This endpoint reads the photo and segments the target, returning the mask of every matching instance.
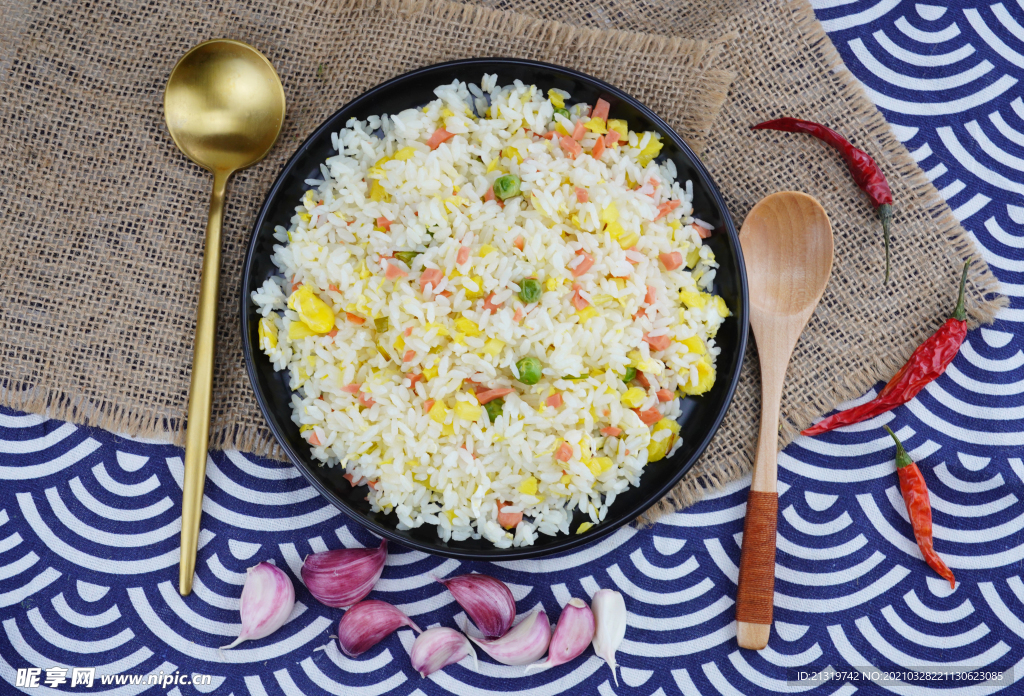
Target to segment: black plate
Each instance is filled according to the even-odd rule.
[[[348,515],[381,536],[424,552],[462,559],[503,560],[544,556],[595,541],[638,516],[663,497],[698,459],[721,423],[736,387],[748,335],[747,283],[738,236],[723,200],[711,177],[692,151],[660,118],[632,97],[599,80],[565,68],[539,62],[511,59],[471,59],[429,66],[391,80],[368,91],[333,114],[299,147],[272,187],[257,217],[245,262],[241,306],[244,358],[258,403],[272,432],[289,458],[318,491]],[[313,460],[297,426],[292,421],[287,371],[275,372],[258,347],[258,314],[249,294],[278,272],[270,259],[274,243],[273,232],[275,225],[288,226],[309,179],[321,179],[320,164],[333,154],[331,134],[342,129],[350,117],[365,119],[374,114],[395,113],[434,100],[433,88],[456,80],[478,83],[484,73],[496,73],[499,86],[517,79],[544,89],[557,88],[569,91],[573,100],[592,104],[601,96],[611,103],[611,117],[625,118],[635,131],[654,130],[666,135],[662,157],[675,161],[679,181],[693,180],[695,215],[714,226],[714,233],[707,241],[721,266],[716,277],[716,293],[724,297],[733,314],[722,326],[716,340],[722,351],[717,360],[717,383],[707,395],[684,399],[681,432],[685,442],[673,457],[648,465],[639,486],[620,494],[609,510],[606,520],[582,535],[540,536],[533,546],[499,549],[483,539],[443,543],[432,524],[408,531],[396,530],[397,516],[371,512],[363,488],[352,489],[339,467],[327,468]],[[571,529],[588,519],[577,513]]]

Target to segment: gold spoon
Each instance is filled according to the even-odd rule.
[[[798,192],[780,192],[764,198],[750,211],[741,229],[740,238],[749,283],[750,317],[759,355],[762,385],[762,410],[758,445],[746,512],[737,595],[737,636],[740,647],[759,650],[767,645],[772,623],[778,498],[777,493],[777,449],[779,416],[784,378],[792,352],[800,335],[818,303],[827,284],[833,263],[833,239],[831,226],[825,211],[813,197]]]
[[[179,591],[182,596],[191,593],[196,558],[209,437],[219,280],[222,223],[226,184],[232,173],[255,164],[265,156],[277,138],[285,118],[285,98],[282,84],[271,63],[258,51],[245,43],[220,38],[199,44],[182,57],[171,72],[164,94],[165,121],[173,141],[192,161],[215,174],[209,208],[194,349],[188,412],[184,473]]]

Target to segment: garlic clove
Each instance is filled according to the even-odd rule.
[[[511,627],[516,615],[515,601],[509,588],[501,581],[488,575],[476,574],[468,574],[437,581],[445,586],[486,638],[490,639],[502,637]]]
[[[381,575],[387,555],[387,541],[382,539],[379,547],[375,549],[339,549],[308,555],[304,561],[301,571],[302,580],[313,596],[322,603],[328,606],[338,608],[350,607],[367,596]]]
[[[592,609],[595,620],[595,632],[593,640],[593,646],[596,654],[607,662],[612,670],[616,686],[618,686],[616,671],[615,653],[623,641],[626,629],[626,610],[624,600],[620,593],[613,590],[601,589],[596,592],[592,599]]]
[[[443,668],[460,661],[468,655],[473,655],[474,669],[478,668],[477,656],[473,647],[465,635],[451,628],[435,627],[426,630],[419,635],[413,645],[410,654],[411,663],[414,669],[420,673],[423,678]]]
[[[408,626],[417,632],[422,633],[421,629],[400,610],[388,603],[378,600],[365,600],[352,606],[341,619],[338,626],[338,639],[341,650],[349,657],[356,657],[371,648],[400,627]]]
[[[581,599],[573,598],[566,604],[559,618],[548,648],[548,658],[545,662],[527,665],[526,674],[533,670],[541,670],[557,666],[575,659],[589,646],[595,635],[595,617],[589,606]]]
[[[503,664],[514,666],[529,664],[541,658],[546,651],[551,639],[551,629],[545,611],[535,611],[500,638],[492,640],[480,640],[470,636],[471,640],[495,660]]]
[[[234,642],[220,649],[231,649],[243,641],[264,638],[280,628],[287,620],[293,610],[295,599],[293,583],[285,572],[268,562],[262,562],[248,569],[240,600],[241,633]]]

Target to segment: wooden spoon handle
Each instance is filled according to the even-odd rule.
[[[757,650],[763,649],[767,645],[773,615],[778,497],[777,492],[766,492],[751,490],[748,499],[742,544],[736,610],[738,625],[738,640],[740,647]]]

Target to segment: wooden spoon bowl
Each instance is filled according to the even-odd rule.
[[[793,348],[819,301],[830,277],[834,254],[832,229],[825,211],[813,197],[799,192],[780,192],[764,198],[749,213],[741,229],[740,237],[748,278],[752,326],[758,350],[762,383],[762,410],[759,439],[745,521],[737,599],[738,642],[741,647],[759,650],[767,645],[772,621],[778,500],[777,491],[777,455],[779,415],[784,378]]]

